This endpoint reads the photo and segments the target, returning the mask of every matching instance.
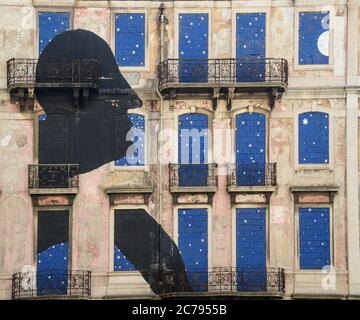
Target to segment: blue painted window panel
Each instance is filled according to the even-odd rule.
[[[265,291],[266,287],[266,208],[236,208],[236,266],[238,271],[237,276],[237,287],[238,291]]]
[[[179,176],[179,186],[207,186],[208,168],[208,152],[207,148],[208,142],[208,138],[207,134],[208,128],[208,115],[192,113],[194,114],[187,113],[179,116],[178,129],[178,148]]]
[[[329,163],[329,117],[327,113],[319,112],[308,112],[300,114],[298,117],[299,125],[299,164],[325,164]]]
[[[194,291],[207,291],[208,283],[208,213],[206,208],[202,209],[199,208],[195,209],[178,209],[178,247],[184,263],[189,283]]]
[[[135,267],[126,257],[116,245],[114,245],[114,271],[135,271],[136,269]]]
[[[145,143],[144,135],[145,129],[145,116],[138,114],[129,114],[129,119],[132,123],[132,127],[130,130],[130,138],[133,144],[129,150],[129,154],[128,154],[122,158],[115,161],[115,166],[143,166],[145,162],[144,157],[145,159],[145,153],[144,149]],[[134,152],[131,151],[134,150]]]
[[[118,66],[144,66],[145,62],[145,13],[121,13],[115,15],[115,55]]]
[[[63,295],[67,294],[68,270],[68,258],[69,252],[68,241],[58,243],[54,243],[44,250],[43,250],[37,254],[37,276],[36,283],[38,296],[45,295]],[[66,233],[61,237],[68,240],[68,212],[64,211],[54,212],[55,213],[43,212],[39,212],[38,231],[38,243],[43,236],[41,232],[56,233]],[[51,219],[51,225],[46,225],[52,229],[50,230],[42,223],[45,219],[41,219],[43,215],[47,215],[47,222]],[[59,237],[54,236],[55,239]]]
[[[329,208],[299,208],[300,238],[300,269],[321,269],[325,266],[330,265],[330,225]]]
[[[255,59],[253,61],[246,63],[239,61],[236,66],[236,76],[238,82],[260,82],[265,80],[265,64],[263,60],[258,60],[265,58],[266,28],[266,13],[240,13],[236,15],[236,59],[247,58]]]
[[[62,12],[39,12],[39,56],[50,41],[57,35],[65,31],[69,30],[70,26],[70,13]]]
[[[301,12],[299,15],[299,65],[323,65],[329,64],[329,12]]]
[[[180,60],[179,67],[179,82],[207,82],[208,76],[208,14],[204,13],[194,14],[187,14],[181,13],[179,16],[179,59],[200,59],[196,61],[192,61]]]
[[[266,116],[260,113],[241,113],[236,116],[236,161],[237,185],[242,186],[248,186],[265,185],[265,165],[266,157],[265,153],[266,125]]]

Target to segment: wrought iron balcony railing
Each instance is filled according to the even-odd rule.
[[[236,164],[230,164],[228,168],[228,187],[247,186],[277,186],[277,170],[276,163],[249,164],[244,164],[238,163]]]
[[[179,83],[210,83],[214,84],[229,83],[237,84],[246,83],[278,83],[285,86],[288,80],[288,65],[287,60],[278,58],[265,58],[261,59],[253,58],[241,58],[239,59],[232,58],[228,59],[168,59],[160,63],[158,67],[158,78],[160,88],[168,84]]]
[[[30,59],[14,58],[7,61],[7,85],[9,89],[20,87],[52,87],[56,86],[67,87],[83,87],[96,88],[98,84],[98,80],[100,75],[100,65],[98,61],[91,59],[80,59],[56,61],[43,61],[39,67],[37,59]]]
[[[70,270],[68,271],[48,271],[22,272],[14,274],[12,278],[12,299],[17,299],[32,298],[44,296],[91,296],[91,271],[74,271]]]
[[[79,165],[75,164],[39,164],[35,165],[29,165],[28,178],[29,189],[43,189],[66,188],[78,188],[79,184]]]
[[[216,187],[217,185],[217,164],[212,163],[210,164],[170,164],[169,167],[170,174],[169,177],[170,187],[207,187],[205,186]]]
[[[191,293],[221,292],[226,293],[245,292],[272,293],[281,295],[285,293],[285,270],[280,268],[214,268],[209,271],[204,270],[184,272],[167,271],[163,273],[162,290],[162,294]]]

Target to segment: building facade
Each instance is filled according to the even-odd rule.
[[[59,295],[105,298],[200,296],[260,297],[285,299],[331,297],[343,299],[360,297],[359,153],[360,23],[360,0],[161,1],[0,0],[2,16],[0,26],[0,299],[29,298]],[[77,29],[89,30],[104,40],[111,49],[120,72],[142,101],[142,106],[128,110],[132,127],[127,137],[135,147],[127,156],[112,160],[85,171],[71,160],[69,122],[45,112],[36,90],[41,87],[54,88],[54,80],[37,81],[36,61],[58,34]],[[93,74],[87,83],[70,79],[74,107],[92,99],[97,78]],[[183,270],[169,268],[178,253]],[[71,61],[71,69],[80,68],[78,62]],[[86,71],[96,67],[96,63],[86,65]],[[94,149],[83,157],[90,157],[98,150]]]

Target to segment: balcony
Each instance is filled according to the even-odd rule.
[[[212,163],[210,164],[169,164],[169,180],[170,192],[172,193],[175,200],[178,200],[178,197],[182,194],[203,194],[207,196],[210,203],[213,195],[217,189],[217,164]]]
[[[275,190],[277,183],[277,168],[276,163],[264,163],[260,164],[229,164],[228,168],[227,185],[227,190],[232,196],[236,196],[236,194],[245,193],[249,194],[254,193],[262,193],[268,196],[272,194]]]
[[[162,298],[197,297],[201,298],[208,297],[245,297],[268,297],[281,298],[285,292],[285,270],[280,268],[225,268],[214,268],[209,271],[204,271],[178,272],[170,271],[164,272],[162,284]]]
[[[276,99],[280,99],[287,86],[288,78],[288,65],[287,60],[274,58],[257,59],[251,58],[243,58],[241,59],[168,59],[160,63],[158,67],[158,73],[159,89],[162,95],[168,99],[175,99],[179,96],[185,97],[195,95],[200,98],[210,97],[213,101],[213,109],[216,110],[218,99],[227,99],[227,109],[230,110],[232,100],[236,95],[245,93],[254,94],[264,94],[270,97],[272,108]]]
[[[88,96],[90,89],[97,89],[100,75],[100,65],[98,61],[91,59],[80,59],[57,61],[43,61],[39,67],[37,59],[31,59],[14,58],[7,61],[7,86],[12,100],[17,100],[22,111],[30,103],[33,108],[34,92],[34,88],[72,88],[75,99],[80,95],[85,101]],[[83,90],[79,91],[80,87]]]
[[[44,271],[17,273],[12,276],[12,299],[33,299],[40,298],[47,299],[51,298],[54,299],[58,298],[63,299],[68,298],[72,299],[76,298],[88,298],[91,294],[91,271],[73,271]]]
[[[76,194],[78,190],[79,184],[79,164],[38,164],[36,165],[29,165],[28,176],[28,185],[30,194]]]

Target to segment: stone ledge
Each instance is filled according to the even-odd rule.
[[[217,187],[215,186],[195,186],[191,187],[191,186],[184,187],[172,186],[174,187],[170,187],[170,192],[173,193],[214,193],[217,191]]]
[[[106,194],[149,194],[153,193],[154,189],[153,187],[147,187],[149,186],[143,187],[145,186],[131,187],[127,187],[129,186],[124,187],[118,186],[120,187],[114,187],[105,189]]]
[[[312,193],[316,192],[325,193],[337,193],[339,189],[339,186],[333,185],[330,185],[326,186],[291,186],[290,188],[290,192],[295,193]]]
[[[30,195],[59,195],[61,194],[65,195],[69,194],[70,195],[77,194],[78,192],[78,188],[38,188],[34,189],[29,189],[28,191]]]

